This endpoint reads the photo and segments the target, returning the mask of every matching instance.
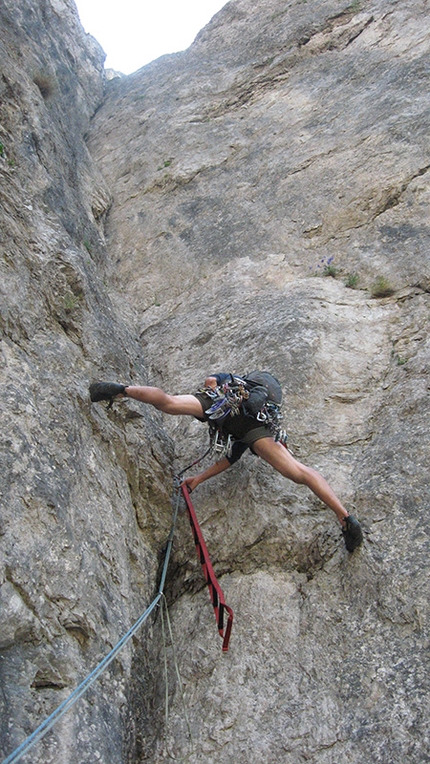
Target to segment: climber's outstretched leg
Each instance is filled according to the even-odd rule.
[[[92,403],[104,400],[112,401],[115,397],[129,397],[142,402],[147,403],[166,413],[176,415],[191,415],[199,418],[203,418],[204,414],[201,404],[197,398],[193,395],[169,395],[159,388],[147,386],[126,386],[121,384],[109,382],[100,382],[91,384],[90,389],[90,395]]]
[[[127,386],[125,389],[126,396],[151,405],[167,414],[178,415],[188,415],[203,418],[204,414],[201,404],[197,398],[193,395],[171,395],[156,387],[144,386]]]

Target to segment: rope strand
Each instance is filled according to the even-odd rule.
[[[172,649],[174,665],[183,706],[185,719],[189,737],[191,744],[191,749],[193,746],[193,740],[190,723],[187,711],[184,691],[182,679],[180,674],[178,661],[177,659],[170,617],[166,598],[163,592],[162,599],[162,604],[164,604],[169,635]]]
[[[54,725],[75,703],[99,677],[116,656],[143,624],[162,598],[173,541],[180,501],[180,495],[179,488],[177,488],[177,499],[170,532],[167,543],[163,568],[158,593],[146,610],[114,647],[96,667],[79,685],[48,717],[45,721],[41,723],[33,733],[4,760],[1,764],[15,764],[38,742],[39,742]]]
[[[114,659],[119,652],[141,626],[156,606],[161,598],[162,594],[160,591],[147,609],[124,636],[103,660],[98,665],[69,696],[66,700],[61,703],[47,719],[11,754],[1,764],[14,764],[37,743],[74,704],[87,690]]]
[[[165,688],[165,731],[164,742],[168,756],[174,761],[180,761],[186,764],[194,752],[193,739],[186,704],[182,680],[177,659],[167,601],[163,593],[160,608],[162,637],[164,660]],[[169,751],[167,739],[167,733],[169,718],[169,687],[168,672],[167,647],[164,614],[163,610],[165,613],[173,656],[174,665],[181,697],[185,720],[187,727],[190,744],[190,752],[184,757],[177,758],[174,754]]]

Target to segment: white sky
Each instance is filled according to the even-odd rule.
[[[214,14],[226,4],[227,0],[75,0],[83,28],[96,38],[107,55],[104,67],[114,69],[125,74],[130,74],[161,55],[185,50],[193,41],[199,31],[207,24]]]

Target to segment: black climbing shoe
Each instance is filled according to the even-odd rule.
[[[345,526],[342,531],[346,548],[349,552],[353,552],[358,546],[360,546],[363,540],[363,535],[360,523],[354,516],[348,515],[345,520]]]
[[[115,397],[120,394],[124,394],[126,388],[122,384],[110,382],[100,382],[91,384],[89,389],[91,401],[96,402],[107,400],[112,402]]]

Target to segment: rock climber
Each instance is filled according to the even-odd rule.
[[[242,377],[226,373],[211,374],[205,381],[203,388],[194,394],[182,395],[171,395],[156,387],[127,385],[111,382],[97,382],[90,385],[90,397],[92,402],[107,401],[111,402],[116,398],[126,397],[149,404],[167,414],[192,416],[203,422],[208,422],[213,432],[217,432],[225,446],[224,455],[208,468],[194,476],[185,478],[184,482],[190,492],[206,480],[224,471],[239,459],[247,448],[268,463],[282,475],[296,483],[305,485],[335,513],[340,523],[347,551],[352,552],[362,543],[363,535],[359,521],[346,510],[324,477],[314,469],[299,462],[286,447],[285,436],[279,425],[282,393],[279,381],[268,372],[255,371]]]

